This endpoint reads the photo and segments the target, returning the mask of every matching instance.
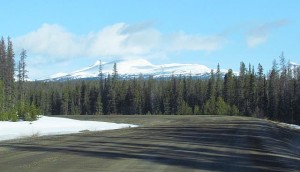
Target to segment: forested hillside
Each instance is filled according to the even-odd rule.
[[[64,82],[26,82],[27,73],[25,60],[27,56],[26,50],[21,51],[19,64],[15,65],[15,55],[13,49],[13,45],[9,37],[6,45],[5,41],[2,37],[0,47],[0,103],[1,107],[0,114],[0,119],[5,120],[15,120],[19,118],[31,119],[35,119],[37,113],[48,115],[99,115],[122,114],[148,114],[183,115],[188,114],[201,115],[205,114],[226,115],[240,115],[267,118],[280,121],[292,123],[300,123],[300,68],[286,61],[283,52],[279,57],[279,65],[274,59],[272,69],[264,71],[263,67],[259,63],[257,67],[251,65],[247,66],[241,61],[239,75],[235,75],[230,68],[223,78],[218,64],[216,72],[212,70],[209,79],[201,79],[190,76],[178,76],[154,78],[152,77],[146,79],[142,76],[132,79],[121,79],[118,75],[117,65],[115,62],[111,75],[104,76],[102,72],[102,66],[99,67],[99,76],[98,80],[86,81],[88,80],[72,80]],[[18,76],[16,82],[14,76]]]

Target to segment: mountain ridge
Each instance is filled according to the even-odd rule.
[[[122,78],[127,79],[139,77],[141,74],[146,78],[151,76],[155,78],[164,77],[171,77],[172,75],[177,76],[188,76],[190,75],[194,77],[202,77],[206,78],[210,75],[211,69],[204,65],[198,64],[193,64],[185,63],[187,64],[179,63],[172,63],[159,65],[155,65],[144,59],[135,59],[131,60],[118,60],[106,62],[102,63],[102,73],[106,76],[112,73],[114,63],[116,63],[119,76]],[[98,78],[99,71],[100,61],[96,61],[93,65],[79,69],[69,73],[58,73],[54,74],[49,77],[44,79],[39,79],[42,81],[61,81],[79,79],[94,79]],[[224,74],[228,71],[222,68],[221,72],[223,76]]]

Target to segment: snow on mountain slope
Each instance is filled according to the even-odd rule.
[[[300,64],[293,62],[289,62],[291,69],[295,69],[299,67],[300,67]]]
[[[211,69],[203,65],[197,64],[180,64],[176,63],[159,65],[155,65],[144,59],[135,59],[133,60],[122,60],[107,62],[102,62],[102,71],[105,76],[112,73],[114,63],[118,64],[117,65],[118,75],[119,73],[120,77],[127,78],[138,77],[141,73],[145,76],[161,77],[163,76],[167,77],[173,75],[183,75],[202,76],[206,76],[210,73]],[[90,78],[94,78],[98,77],[100,62],[101,61],[97,61],[94,65],[72,72],[68,74],[60,73],[52,75],[46,80],[51,81],[67,80],[76,79]]]
[[[300,64],[294,62],[290,62],[289,61],[290,65],[295,66],[300,66]]]
[[[56,78],[61,77],[67,75],[66,73],[57,73],[52,75],[51,74],[50,78]]]

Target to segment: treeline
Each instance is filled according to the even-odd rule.
[[[19,119],[31,120],[35,120],[38,114],[53,115],[99,115],[122,114],[148,114],[183,115],[188,114],[201,115],[206,114],[213,115],[241,115],[258,117],[292,123],[300,123],[300,68],[286,61],[283,52],[279,58],[279,64],[274,60],[271,70],[265,71],[259,63],[257,69],[252,65],[247,66],[241,61],[239,74],[235,74],[230,68],[223,78],[219,64],[216,71],[211,71],[210,78],[205,80],[188,76],[152,78],[151,77],[146,79],[142,76],[130,80],[122,79],[118,76],[117,64],[115,64],[111,75],[104,76],[102,72],[102,67],[100,64],[99,73],[99,80],[87,81],[82,80],[61,82],[27,82],[26,58],[27,54],[26,50],[21,50],[19,63],[15,64],[15,56],[12,42],[9,37],[6,42],[2,36],[0,44],[0,120],[11,120],[15,121]]]
[[[16,69],[15,58],[15,54],[13,48],[13,44],[9,36],[6,43],[2,36],[0,43],[0,120],[8,120],[17,121],[18,119],[31,120],[35,120],[39,112],[34,104],[29,104],[25,100],[25,93],[24,84],[27,77],[26,63],[25,60],[27,56],[26,50],[22,50],[20,54],[20,59],[18,63]],[[17,83],[15,80],[15,76],[17,76]]]
[[[133,79],[127,80],[119,78],[116,63],[111,75],[103,76],[101,65],[99,71],[99,80],[95,81],[86,81],[82,80],[61,82],[32,82],[26,83],[26,101],[30,104],[35,104],[46,115],[99,115],[122,114],[162,114],[169,115],[173,114],[178,115],[192,114],[197,115],[207,114],[224,115],[241,115],[258,117],[292,123],[300,123],[300,72],[299,67],[293,66],[285,60],[283,52],[279,58],[280,64],[274,60],[272,68],[266,73],[260,63],[256,69],[251,65],[247,66],[241,61],[239,74],[236,76],[230,68],[223,78],[219,65],[216,71],[211,71],[210,78],[205,80],[201,79],[196,79],[191,76],[187,76],[164,78],[152,78],[144,79],[143,76]]]

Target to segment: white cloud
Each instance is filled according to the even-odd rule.
[[[124,31],[130,27],[124,23],[119,23],[114,25],[106,27],[91,37],[89,46],[87,47],[88,51],[85,53],[89,56],[121,56],[136,55],[140,55],[148,53],[155,48],[155,47],[159,42],[160,37],[160,33],[154,29],[150,28],[144,28],[141,30],[133,30],[129,32]]]
[[[184,51],[214,51],[221,48],[224,42],[224,37],[216,35],[209,36],[189,35],[182,32],[164,35],[156,29],[149,23],[130,25],[123,23],[118,23],[107,27],[106,27],[95,33],[88,33],[85,35],[76,35],[67,31],[62,27],[58,25],[45,24],[35,31],[32,32],[14,39],[15,46],[19,49],[24,48],[30,53],[40,57],[51,58],[55,61],[58,60],[64,60],[76,57],[86,57],[109,56],[126,56],[133,55],[131,56],[143,55],[148,56],[152,53],[156,54],[158,50],[163,52]]]
[[[219,49],[223,46],[224,42],[224,38],[223,36],[215,35],[209,36],[189,35],[182,32],[173,35],[169,38],[166,41],[169,45],[168,49],[172,51],[214,51]]]
[[[247,43],[248,47],[253,48],[266,42],[268,38],[268,35],[250,35],[252,36],[247,36]]]
[[[268,39],[270,34],[272,31],[273,30],[281,27],[284,26],[289,23],[287,20],[278,20],[280,21],[276,21],[262,24],[248,31],[248,32],[246,35],[246,42],[248,47],[253,48],[267,42]]]
[[[80,37],[66,31],[59,25],[53,25],[45,24],[35,31],[23,36],[16,38],[14,41],[17,48],[22,48],[26,49],[31,52],[40,56],[52,57],[59,58],[68,58],[72,56],[78,55],[82,51],[82,47],[80,43]]]
[[[163,34],[158,30],[154,26],[151,22],[132,25],[129,25],[125,23],[119,23],[105,27],[97,32],[93,32],[82,35],[77,35],[68,31],[61,26],[54,24],[44,24],[36,30],[27,34],[13,39],[16,52],[23,48],[27,50],[28,54],[28,66],[32,66],[36,69],[30,69],[30,75],[34,74],[40,76],[44,75],[36,68],[48,70],[50,67],[42,67],[50,63],[52,67],[56,67],[63,63],[76,59],[89,58],[96,59],[106,57],[106,61],[110,58],[137,58],[154,59],[168,58],[169,53],[187,51],[198,51],[211,52],[220,49],[224,44],[225,37],[218,35],[206,35],[204,36],[188,34],[182,32],[166,34]]]

